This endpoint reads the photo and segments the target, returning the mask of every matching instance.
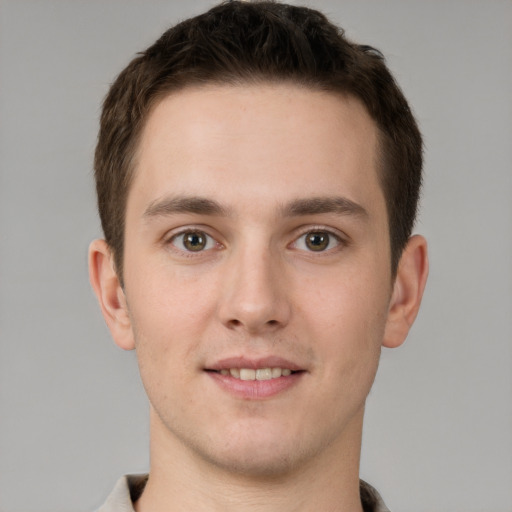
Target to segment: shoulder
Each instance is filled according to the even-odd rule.
[[[381,497],[377,490],[369,484],[360,479],[360,491],[361,501],[363,506],[364,512],[390,512]]]
[[[134,512],[133,504],[140,496],[146,484],[148,477],[147,473],[140,475],[126,475],[120,478],[109,496],[105,502],[96,512]]]

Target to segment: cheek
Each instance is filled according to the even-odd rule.
[[[126,281],[127,299],[141,372],[149,374],[152,368],[172,367],[174,375],[180,373],[184,366],[194,364],[193,356],[205,327],[206,319],[211,315],[215,305],[215,300],[205,281],[171,271],[169,266],[161,265],[148,269],[143,265],[138,265],[139,272]]]
[[[349,366],[355,370],[368,364],[372,366],[378,361],[387,315],[389,289],[379,275],[366,275],[362,272],[352,274],[344,273],[343,278],[326,280],[323,287],[308,289],[315,290],[302,300],[299,315],[303,320],[304,329],[315,329],[308,334],[323,354],[322,359],[332,366],[335,362],[346,371]],[[382,282],[382,286],[377,286],[378,276]]]
[[[202,315],[212,310],[214,299],[212,287],[216,288],[211,275],[206,272],[198,272],[192,268],[186,267],[179,269],[161,257],[162,261],[152,261],[148,264],[134,262],[130,267],[138,269],[126,283],[128,297],[132,299],[129,303],[136,321],[143,322],[144,326],[152,329],[163,328],[167,331],[171,330],[179,330],[186,326],[195,325],[199,322]]]

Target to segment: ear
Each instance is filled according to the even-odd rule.
[[[410,238],[402,254],[399,264],[389,307],[388,315],[383,342],[383,346],[390,348],[396,348],[404,342],[411,327],[417,315],[421,302],[428,274],[428,266],[427,243],[424,237],[416,235]]]
[[[89,273],[90,281],[99,302],[104,318],[116,344],[123,349],[127,350],[131,350],[135,348],[133,333],[124,292],[121,286],[115,267],[112,253],[106,241],[100,239],[92,242],[89,248]]]

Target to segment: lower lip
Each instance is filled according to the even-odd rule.
[[[228,375],[223,375],[217,372],[205,372],[218,384],[226,391],[239,398],[247,400],[259,400],[269,398],[275,396],[288,390],[297,384],[303,376],[305,372],[296,372],[288,376],[265,380],[243,380],[234,378]]]

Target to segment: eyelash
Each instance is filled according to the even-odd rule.
[[[165,241],[166,245],[172,246],[172,249],[188,257],[199,257],[206,252],[216,248],[218,249],[223,248],[223,245],[201,228],[190,227],[173,234]],[[299,241],[308,235],[315,234],[323,234],[328,236],[328,243],[327,248],[316,251],[312,249],[298,249],[307,253],[316,254],[329,254],[340,249],[348,244],[345,238],[325,227],[321,226],[310,226],[292,241],[289,247],[296,248]],[[183,238],[181,240],[180,247],[176,246],[176,241],[187,234],[197,234],[206,237],[206,246],[196,251],[187,249],[184,245],[185,241]],[[334,241],[336,245],[333,247],[329,247]],[[305,240],[304,245],[308,244]]]
[[[166,240],[166,244],[172,246],[177,251],[182,254],[186,254],[188,258],[198,256],[205,252],[217,248],[221,248],[222,244],[217,241],[203,229],[191,227],[173,234]],[[181,239],[181,247],[176,246],[176,241],[180,239],[180,237],[184,237],[188,234],[195,234],[203,236],[206,240],[206,247],[202,248],[197,251],[189,250],[184,246],[185,242],[184,238]]]
[[[332,254],[334,252],[341,249],[343,246],[347,246],[348,243],[344,237],[330,229],[323,226],[308,226],[299,236],[295,238],[291,245],[296,247],[300,240],[309,235],[317,233],[318,234],[324,234],[329,237],[328,246],[327,248],[317,251],[310,249],[301,249],[308,253],[322,255]],[[334,241],[336,245],[333,247],[329,247]],[[308,243],[304,241],[304,244]]]

